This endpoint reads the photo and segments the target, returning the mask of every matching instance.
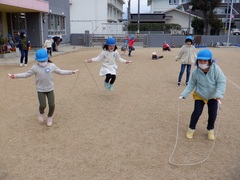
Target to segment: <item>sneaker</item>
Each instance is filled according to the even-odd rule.
[[[186,82],[185,84],[187,87],[188,83],[188,82]]]
[[[20,63],[20,67],[24,66],[22,65],[24,64]]]
[[[177,82],[179,83],[176,85],[181,86],[181,82]]]
[[[53,118],[52,117],[48,117],[47,120],[47,126],[52,126],[53,120]]]
[[[24,64],[25,68],[27,65],[28,64]]]
[[[109,87],[109,82],[108,84],[105,80],[104,83],[105,90],[106,88],[108,91]]]
[[[195,131],[195,129],[188,128],[188,130],[186,134],[186,136],[188,139],[192,139],[193,137],[193,135]]]
[[[208,139],[213,141],[215,138],[214,133],[214,129],[210,130],[208,130]]]
[[[109,90],[112,91],[113,91],[113,84],[110,84],[109,86]]]
[[[38,119],[40,123],[43,123],[44,119],[44,114],[41,114],[39,113]]]

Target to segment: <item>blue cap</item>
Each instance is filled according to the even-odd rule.
[[[193,37],[192,36],[188,36],[187,35],[186,40],[190,40],[193,41]]]
[[[200,50],[197,55],[197,60],[211,60],[212,58],[212,53],[209,49],[205,48],[205,49]]]
[[[36,54],[35,59],[39,62],[47,61],[48,59],[48,54],[46,50],[44,49],[40,49],[36,51]]]
[[[106,45],[115,45],[116,43],[115,39],[113,38],[108,38],[106,41]]]

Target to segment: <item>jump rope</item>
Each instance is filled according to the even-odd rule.
[[[193,166],[198,165],[204,163],[208,159],[211,154],[213,150],[215,145],[216,139],[214,140],[211,148],[206,158],[201,161],[194,163],[176,163],[172,162],[172,159],[174,155],[178,144],[179,134],[179,130],[180,112],[180,99],[178,99],[178,107],[177,122],[177,126],[176,139],[174,147],[171,155],[168,162],[169,162],[169,164],[177,166]],[[11,106],[8,95],[7,94],[6,84],[7,78],[9,78],[7,74],[5,81],[5,95],[8,105],[8,107],[12,107]],[[85,61],[84,63],[92,78],[98,90],[100,91],[100,90],[94,77],[92,73],[86,63]],[[217,139],[218,134],[219,126],[221,118],[220,119],[220,114],[219,112],[218,118],[218,122],[215,134],[217,135],[215,136]],[[71,93],[74,88],[79,77],[79,71],[71,89]],[[128,69],[131,64],[130,62],[125,69],[120,73],[119,73],[118,77],[119,77]],[[240,87],[230,80],[228,79],[229,83],[230,82],[239,89],[240,89]],[[221,101],[218,101],[220,111],[222,110],[221,105]],[[6,174],[4,174],[0,176],[2,178],[3,178],[8,175]],[[4,165],[3,165],[6,170],[7,170],[6,166]],[[17,115],[19,115],[15,110],[14,110]],[[14,107],[13,109],[15,109]]]
[[[84,61],[84,63],[92,78],[96,87],[97,87],[98,91],[100,91],[100,89],[93,75],[88,66],[86,61]],[[129,64],[127,64],[127,66],[119,73],[118,78],[124,73],[122,72],[125,72],[129,67],[132,63],[132,62],[131,60]]]
[[[178,99],[178,103],[177,120],[177,126],[176,139],[174,147],[171,155],[168,162],[169,162],[169,164],[177,166],[193,166],[198,165],[203,163],[208,159],[212,152],[215,145],[216,140],[218,133],[220,121],[220,112],[219,115],[217,117],[218,122],[215,134],[215,138],[213,142],[212,146],[208,154],[205,159],[202,160],[198,162],[194,163],[174,163],[172,160],[176,150],[178,144],[179,134],[179,129],[180,113],[180,104],[181,98]],[[222,104],[220,100],[218,100],[218,108],[219,110],[223,109],[221,108],[221,104]]]
[[[15,106],[14,106],[10,103],[10,99],[7,92],[7,81],[9,77],[10,79],[9,74],[7,74],[5,79],[4,92],[5,96],[7,103],[6,101],[9,110],[14,111],[14,114],[15,112],[17,118],[26,116],[28,115],[20,115],[17,110]],[[0,174],[0,179],[2,179],[6,177],[9,172],[11,172],[3,163],[0,167],[2,168],[0,169],[4,171],[2,172],[4,173]],[[72,92],[76,85],[77,79],[78,81],[79,75],[81,73],[77,72],[76,72],[77,74],[72,86],[70,90],[71,92],[68,94],[72,94]],[[20,128],[21,129],[19,124],[18,122],[18,126],[17,130],[18,132]],[[4,70],[7,71],[11,68]]]
[[[179,134],[179,130],[180,112],[180,100],[182,99],[178,99],[178,103],[177,126],[176,139],[174,147],[171,155],[168,162],[169,162],[169,164],[177,166],[193,166],[198,165],[204,163],[208,159],[212,152],[214,148],[217,136],[218,136],[219,127],[221,118],[221,114],[220,116],[222,109],[222,104],[220,100],[218,100],[219,115],[217,117],[218,122],[217,125],[216,131],[215,133],[216,135],[211,148],[206,158],[201,161],[194,163],[174,163],[172,160],[178,144]],[[228,81],[233,85],[239,90],[240,90],[240,86],[239,86],[228,78],[226,76],[227,81]],[[234,115],[230,113],[233,117],[235,117]],[[229,115],[229,110],[228,113]]]

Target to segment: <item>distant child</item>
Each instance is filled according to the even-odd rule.
[[[171,51],[170,45],[165,41],[164,40],[163,47],[163,51]]]
[[[226,78],[223,73],[219,66],[212,62],[212,52],[208,49],[203,49],[198,52],[197,57],[197,62],[196,60],[197,68],[193,72],[188,85],[185,89],[181,94],[180,98],[185,99],[193,90],[193,98],[195,101],[194,109],[192,113],[190,122],[188,130],[185,136],[189,139],[192,139],[196,128],[196,125],[202,113],[205,104],[209,105],[208,106],[208,122],[207,126],[208,134],[208,139],[213,141],[215,137],[214,134],[214,126],[217,115],[218,106],[218,102],[222,99],[225,93],[226,87]]]
[[[103,46],[103,50],[97,57],[87,60],[84,61],[88,63],[99,61],[102,61],[102,67],[101,67],[99,75],[102,76],[106,76],[105,80],[104,81],[104,87],[108,90],[112,91],[113,89],[113,85],[115,81],[116,77],[116,73],[117,67],[116,61],[118,61],[124,63],[129,63],[132,61],[128,61],[121,58],[117,50],[117,48],[116,43],[114,38],[109,38],[106,40],[106,44]]]
[[[51,36],[48,36],[46,40],[45,39],[44,48],[46,48],[49,55],[52,56],[52,50],[53,38],[52,40]]]
[[[19,42],[18,46],[21,53],[20,62],[20,66],[23,66],[23,60],[25,61],[24,64],[24,66],[27,66],[28,60],[28,56],[29,48],[31,45],[31,44],[27,37],[26,32],[24,32],[24,31],[20,33],[20,38],[18,44]]]
[[[188,85],[189,77],[190,77],[191,65],[195,62],[196,56],[196,50],[194,46],[193,45],[193,37],[191,36],[187,36],[185,40],[185,43],[181,48],[178,54],[175,58],[176,61],[180,60],[181,62],[181,67],[178,78],[178,81],[177,85],[179,86],[181,85],[181,81],[183,73],[184,73],[186,67],[186,82],[185,80],[186,85]]]
[[[158,53],[154,52],[152,54],[152,60],[156,60],[162,58],[164,57],[162,56],[157,56],[157,54]]]
[[[131,56],[131,52],[135,50],[135,48],[133,46],[137,39],[133,34],[130,38],[127,36],[129,51],[128,56]]]
[[[47,96],[49,109],[47,121],[47,126],[51,126],[53,122],[53,115],[55,108],[54,87],[53,77],[53,73],[55,73],[61,75],[69,75],[74,74],[79,71],[77,70],[62,70],[60,69],[53,63],[48,59],[48,54],[46,50],[44,49],[40,49],[36,51],[36,59],[38,63],[32,66],[32,68],[27,71],[28,72],[17,74],[9,74],[10,78],[14,79],[21,78],[26,78],[35,75],[36,87],[38,95],[39,105],[39,114],[38,119],[40,123],[44,123],[44,111],[46,107],[46,98]]]
[[[121,46],[121,51],[125,52],[124,53],[125,55],[128,47],[128,40],[125,40],[124,44]]]

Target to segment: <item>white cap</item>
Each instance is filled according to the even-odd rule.
[[[156,55],[156,52],[153,52],[152,55]]]

